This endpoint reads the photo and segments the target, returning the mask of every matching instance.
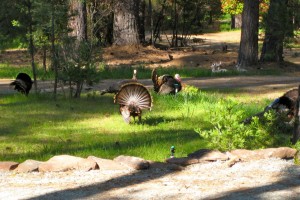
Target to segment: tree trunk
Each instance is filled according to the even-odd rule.
[[[27,5],[28,7],[29,23],[29,49],[31,57],[31,62],[32,70],[33,74],[34,84],[35,93],[37,93],[37,85],[36,74],[36,70],[34,56],[34,49],[33,36],[33,32],[32,11],[32,4],[31,0],[29,0]]]
[[[46,64],[47,60],[47,48],[45,44],[42,48],[43,52],[43,67],[45,74],[47,72],[47,68]]]
[[[134,10],[136,10],[137,26],[138,30],[139,38],[140,43],[144,43],[145,41],[145,10],[146,3],[145,5],[145,0],[139,0],[134,2],[136,2],[136,7],[138,7]]]
[[[173,30],[172,43],[172,47],[178,47],[178,20],[177,5],[177,0],[175,0],[173,3],[174,8],[172,9],[174,9],[173,12],[174,12],[173,17]]]
[[[54,94],[54,99],[56,99],[57,95],[58,76],[58,70],[57,61],[55,45],[55,32],[54,13],[55,5],[54,7],[54,3],[52,0],[51,7],[51,67],[53,71],[54,69],[55,75],[54,89],[53,96]]]
[[[153,25],[153,21],[152,8],[152,2],[153,1],[149,0],[148,13],[150,21],[150,41],[151,45],[154,45],[154,32],[153,27],[154,29]]]
[[[238,58],[238,64],[242,67],[247,67],[252,65],[256,65],[258,61],[258,28],[259,6],[259,0],[245,0],[244,2],[244,6],[242,16],[242,22],[241,39]]]
[[[235,15],[231,15],[231,29],[235,29],[236,28],[235,21]]]
[[[113,28],[114,28],[113,32],[114,36],[114,45],[138,45],[139,43],[139,39],[137,25],[137,21],[135,13],[136,6],[135,5],[135,1],[133,0],[125,0],[123,1],[117,1],[114,8],[114,24]]]
[[[271,0],[270,3],[269,9],[267,15],[265,19],[266,28],[265,37],[263,44],[262,51],[260,59],[262,61],[274,61],[279,62],[283,61],[283,42],[285,34],[286,29],[286,25],[287,19],[286,20],[287,8],[287,1],[285,0]]]
[[[108,16],[108,21],[105,37],[105,42],[111,45],[112,43],[113,45],[113,27],[114,15],[112,12],[112,14]]]
[[[69,27],[73,30],[70,34],[70,36],[72,36],[76,37],[77,41],[86,41],[87,39],[87,18],[86,1],[76,0],[72,0],[70,6],[71,13],[74,15],[70,20],[69,23]]]
[[[159,39],[160,35],[160,31],[162,23],[164,18],[164,14],[166,7],[166,0],[164,0],[162,4],[162,7],[160,12],[158,16],[158,17],[154,30],[153,35],[154,33],[154,40],[153,44],[155,44],[158,37]]]
[[[298,140],[300,137],[300,127],[299,110],[300,112],[299,108],[300,104],[299,105],[300,97],[300,84],[298,87],[298,96],[296,106],[295,121],[294,126],[294,130],[293,137],[291,139],[292,144],[296,144]]]

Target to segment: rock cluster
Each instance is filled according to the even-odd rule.
[[[286,147],[282,147],[278,148],[273,148],[250,151],[252,150],[239,149],[228,152],[221,152],[216,150],[202,149],[190,154],[186,157],[177,158],[175,157],[167,159],[166,162],[155,162],[136,157],[122,155],[115,158],[113,160],[100,158],[93,156],[91,156],[84,158],[68,155],[61,155],[55,156],[44,162],[33,160],[27,160],[21,163],[6,161],[0,162],[0,171],[14,171],[18,173],[36,172],[34,171],[43,172],[62,172],[72,170],[88,171],[93,170],[122,170],[126,169],[139,170],[143,170],[153,168],[168,170],[179,170],[183,169],[183,166],[204,162],[223,161],[230,166],[234,165],[236,162],[245,161],[250,161],[269,158],[292,159],[297,155],[297,151],[298,150]]]

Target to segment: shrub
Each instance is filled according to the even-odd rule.
[[[92,52],[92,45],[87,42],[82,41],[78,43],[74,42],[72,39],[68,38],[64,41],[64,44],[60,50],[60,62],[61,68],[59,76],[59,79],[64,82],[69,82],[70,88],[70,96],[73,96],[71,87],[73,83],[76,85],[76,89],[74,97],[80,97],[82,89],[84,83],[91,85],[99,81],[99,72],[96,67],[95,62],[92,57],[93,53]]]
[[[195,131],[203,138],[207,140],[211,148],[218,149],[223,151],[241,148],[248,149],[256,149],[274,146],[287,145],[289,144],[289,137],[283,133],[292,132],[292,127],[284,122],[281,116],[272,111],[265,114],[263,118],[259,119],[255,116],[249,126],[242,123],[245,113],[242,106],[232,101],[226,100],[220,100],[211,113],[210,122],[214,127],[208,130],[203,130],[199,128]]]

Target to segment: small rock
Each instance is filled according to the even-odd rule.
[[[217,150],[203,149],[201,149],[197,151],[188,155],[189,158],[194,158],[199,159],[199,162],[204,161],[215,161],[220,160],[225,161],[223,160],[228,160],[228,156],[224,153],[221,152]]]
[[[137,170],[139,170],[148,169],[150,166],[149,162],[141,158],[137,157],[127,156],[122,155],[115,158],[114,157],[114,161],[121,163],[121,164]]]
[[[256,150],[251,151],[251,150],[242,149],[238,149],[230,151],[230,154],[237,157],[243,161],[249,161],[270,158],[290,159],[292,158],[296,155],[297,151],[298,150],[287,147],[280,147],[278,148],[271,148]]]
[[[258,150],[255,150],[255,152],[265,158],[272,158],[289,159],[294,158],[297,152],[297,150],[292,148],[286,147],[280,147],[278,148],[270,148]]]
[[[10,161],[2,161],[4,162],[0,162],[0,171],[8,171],[13,170],[18,167],[19,163]]]
[[[150,169],[158,169],[164,171],[162,170],[166,170],[177,171],[185,169],[181,166],[176,164],[169,163],[159,162],[152,161],[148,161],[150,164]]]
[[[123,170],[128,169],[128,167],[120,164],[117,162],[112,160],[100,158],[94,156],[90,156],[86,159],[90,160],[95,161],[98,165],[101,171],[102,170]]]
[[[77,170],[88,171],[92,170],[97,169],[99,168],[96,162],[94,161],[78,157],[67,155],[58,155],[60,156],[55,156],[51,158],[47,161],[39,165],[39,171],[42,172],[50,172],[48,171],[56,172],[60,172],[72,170]]]
[[[263,159],[263,156],[261,155],[259,155],[254,151],[243,149],[235,149],[237,150],[233,150],[229,152],[232,156],[234,156],[238,158],[242,161],[250,161]]]
[[[24,162],[19,164],[17,168],[15,170],[16,172],[23,173],[38,171],[38,168],[41,163],[44,163],[39,161],[33,160],[27,160]]]
[[[186,157],[176,158],[176,157],[174,158],[170,158],[166,159],[166,162],[169,163],[178,165],[185,166],[198,163],[200,162],[199,159],[192,158]]]

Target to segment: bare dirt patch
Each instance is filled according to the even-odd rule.
[[[103,53],[103,58],[106,64],[111,66],[122,65],[128,65],[143,64],[147,67],[155,67],[159,66],[164,67],[193,67],[210,69],[212,63],[218,62],[222,62],[222,68],[229,69],[234,69],[237,61],[238,51],[240,39],[240,31],[233,31],[231,32],[209,33],[208,34],[194,35],[190,36],[185,46],[176,48],[170,48],[166,38],[167,37],[163,37],[159,44],[154,47],[149,46],[147,47],[137,47],[133,46],[121,47],[114,47],[104,48]],[[283,70],[282,71],[295,73],[294,72],[299,71],[299,66],[295,66],[300,64],[300,49],[286,49],[284,52],[285,61],[288,61],[279,67]],[[259,68],[270,69],[274,68],[278,69],[279,65],[272,63],[265,63]],[[227,50],[223,52],[223,46],[227,44]]]
[[[112,67],[119,66],[129,66],[141,64],[147,67],[155,67],[159,66],[164,67],[187,67],[206,68],[210,69],[212,63],[221,61],[223,63],[222,68],[229,69],[234,69],[237,60],[240,37],[240,31],[234,31],[230,32],[211,33],[198,35],[191,35],[187,40],[183,47],[173,48],[169,47],[166,36],[163,36],[161,41],[155,47],[149,46],[137,46],[108,47],[102,49],[103,56],[98,53],[94,57],[102,57],[106,64]],[[13,66],[30,66],[30,59],[29,52],[25,49],[23,50],[9,50],[0,52],[0,63],[7,63]],[[300,64],[300,49],[286,49],[284,52],[286,63],[282,65],[283,71],[294,72],[299,71],[299,66],[294,66]],[[42,64],[42,56],[41,52],[38,52],[35,57],[37,63]],[[262,68],[278,68],[278,65],[270,64],[263,64]],[[227,51],[223,51],[223,45],[227,45]],[[47,56],[50,57],[49,51]],[[49,65],[50,61],[47,62]]]

